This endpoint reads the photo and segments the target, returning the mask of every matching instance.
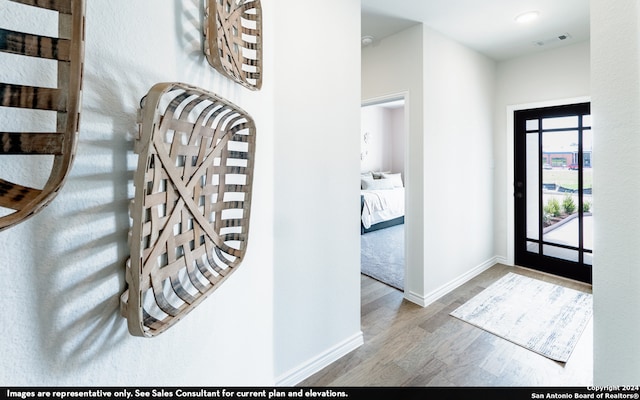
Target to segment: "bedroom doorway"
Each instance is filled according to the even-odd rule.
[[[406,264],[405,259],[406,246],[404,225],[405,217],[405,190],[406,186],[405,163],[407,121],[404,94],[363,102],[361,111],[361,273],[380,281],[399,290],[404,292]]]

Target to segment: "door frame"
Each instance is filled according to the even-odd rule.
[[[408,198],[411,192],[411,177],[409,172],[410,160],[409,151],[410,127],[410,97],[408,91],[403,91],[361,100],[361,107],[371,106],[398,101],[403,101],[404,119],[403,146],[404,144],[404,174],[405,198],[404,200],[405,204],[404,255],[404,297],[407,298],[410,293],[408,289],[411,264],[409,258],[414,245],[410,241],[409,228],[412,224],[411,219],[413,212],[409,207]]]
[[[514,206],[514,236],[513,245],[515,256],[519,265],[545,272],[588,283],[592,283],[592,264],[585,264],[583,256],[583,238],[578,239],[578,249],[580,256],[576,262],[535,252],[528,251],[525,246],[528,241],[527,226],[528,215],[527,198],[527,188],[531,188],[531,183],[527,184],[527,151],[526,138],[517,139],[518,135],[523,133],[525,128],[523,119],[521,127],[515,126],[516,121],[515,110],[513,114],[514,123],[512,132],[514,161],[514,196],[512,202]],[[528,119],[527,114],[534,118],[550,118],[576,115],[591,115],[590,101],[584,102],[518,110],[524,112],[523,118]],[[542,194],[539,180],[533,184],[539,198]],[[542,143],[538,143],[538,157],[542,156]],[[583,211],[578,207],[578,215],[582,223]],[[539,252],[543,249],[543,237],[539,237],[540,242]],[[537,174],[542,174],[542,159],[538,160],[540,170]],[[580,163],[579,171],[583,173],[584,159]],[[541,208],[535,213],[541,218],[538,212],[542,212]],[[542,235],[542,227],[540,226],[540,235]],[[581,174],[578,180],[582,183]],[[538,207],[542,207],[541,199]],[[590,125],[586,130],[591,131]],[[543,224],[540,219],[538,224]],[[580,199],[583,193],[579,193]]]
[[[529,109],[589,102],[592,100],[589,96],[583,96],[545,101],[514,104],[506,106],[506,128],[503,132],[506,145],[504,149],[506,162],[506,175],[504,183],[505,207],[506,213],[504,229],[506,233],[505,243],[506,255],[505,264],[515,266],[515,209],[514,205],[515,185],[514,168],[515,164],[514,145],[514,130],[515,126],[514,117],[514,111]]]

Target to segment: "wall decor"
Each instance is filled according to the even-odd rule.
[[[204,52],[209,63],[217,70],[250,90],[260,90],[262,83],[262,13],[260,0],[206,0],[204,30]]]
[[[48,1],[28,0],[10,0],[24,5],[26,11],[38,16],[48,12],[58,23],[58,37],[51,37],[0,28],[0,52],[10,54],[15,60],[15,67],[18,72],[27,58],[37,58],[57,76],[56,87],[38,87],[10,82],[0,82],[0,106],[13,109],[11,116],[12,122],[28,121],[34,115],[27,112],[51,113],[51,129],[43,132],[9,132],[0,125],[0,155],[50,156],[53,160],[46,182],[42,188],[31,187],[14,182],[15,178],[5,177],[0,178],[0,206],[9,212],[0,218],[0,231],[17,224],[34,215],[53,200],[63,185],[72,165],[76,149],[80,116],[84,44],[85,0]],[[17,161],[26,162],[23,157]]]
[[[249,229],[256,132],[255,123],[244,110],[210,92],[182,83],[158,83],[152,87],[141,103],[139,122],[140,134],[134,149],[138,156],[138,166],[134,176],[135,196],[131,204],[130,256],[126,269],[127,289],[121,297],[121,314],[128,319],[129,332],[136,336],[153,337],[165,331],[193,309],[224,282],[239,266],[245,255]]]

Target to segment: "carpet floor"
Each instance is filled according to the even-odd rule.
[[[592,295],[590,294],[517,274],[509,273],[451,313],[455,317],[537,353],[559,362],[567,362],[575,346],[592,316]]]
[[[402,291],[404,290],[404,224],[403,224],[367,233],[361,235],[361,272],[366,275]]]

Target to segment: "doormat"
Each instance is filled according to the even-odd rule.
[[[592,294],[586,293],[513,273],[509,273],[455,310],[450,315],[530,350],[556,361],[567,362],[575,346],[592,316]]]

